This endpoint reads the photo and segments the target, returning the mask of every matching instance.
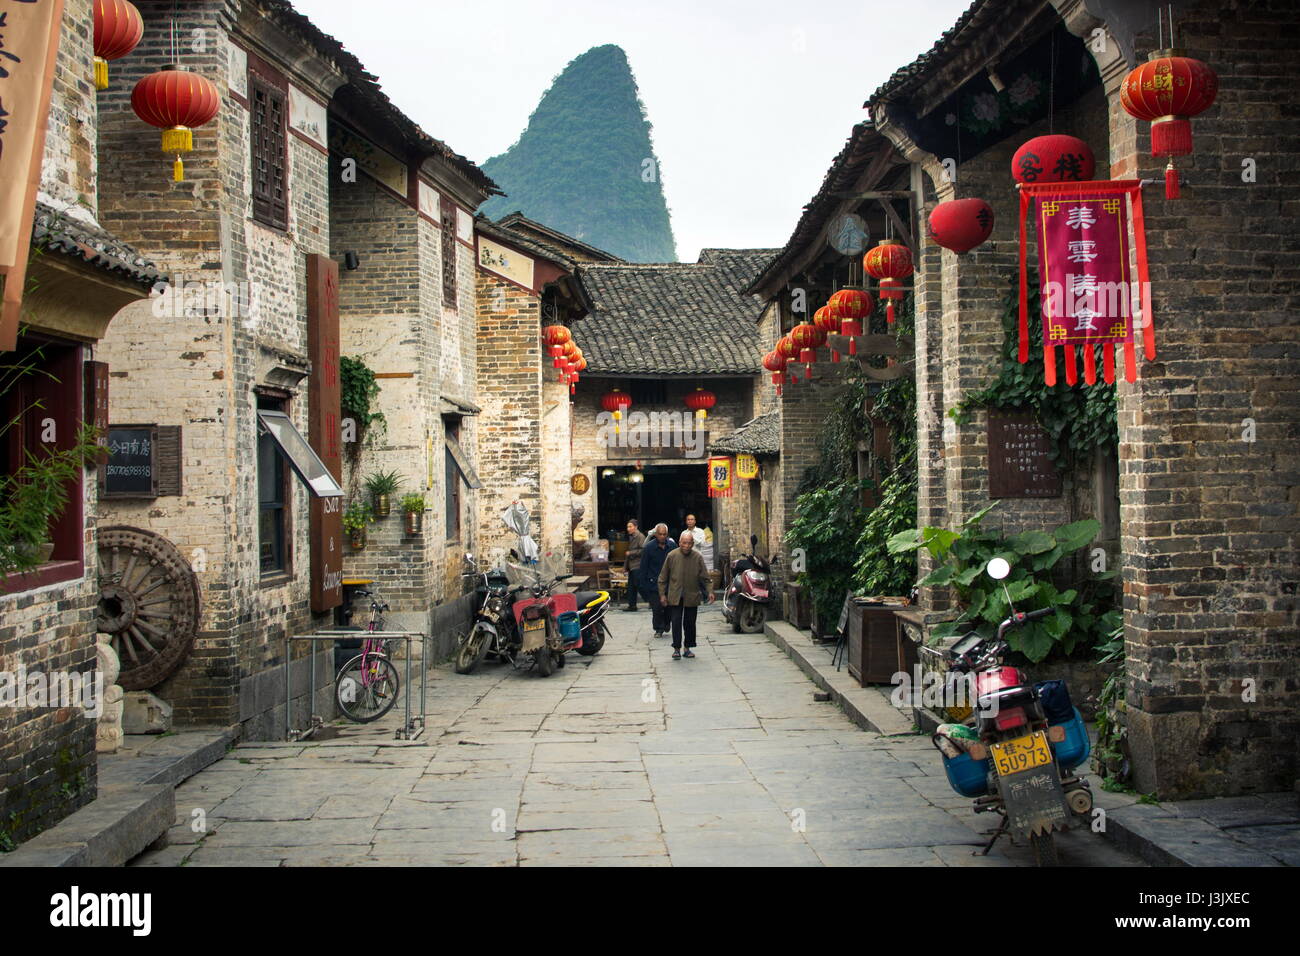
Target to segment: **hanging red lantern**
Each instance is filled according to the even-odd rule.
[[[560,371],[559,379],[564,381],[581,353],[575,342],[571,338],[561,346],[562,352],[557,364]]]
[[[1094,178],[1095,162],[1092,150],[1086,142],[1076,137],[1063,134],[1051,134],[1032,138],[1021,146],[1012,158],[1012,176],[1018,183],[1039,183],[1079,181],[1090,181]]]
[[[142,39],[144,28],[142,17],[137,8],[127,0],[95,0],[93,14],[94,78],[96,89],[103,90],[108,87],[108,61],[121,58],[131,53]]]
[[[980,245],[987,240],[994,226],[994,213],[986,202],[975,197],[939,203],[932,211],[928,221],[930,237],[940,246],[961,254]]]
[[[687,394],[684,400],[687,407],[692,409],[698,419],[703,420],[707,418],[708,410],[714,407],[716,403],[716,396],[711,392],[698,385],[695,391]]]
[[[826,333],[815,325],[808,323],[804,323],[795,327],[791,332],[790,337],[794,345],[798,350],[798,361],[805,366],[805,379],[811,379],[811,365],[816,362],[816,350],[818,346],[825,342]]]
[[[887,302],[887,322],[892,325],[895,320],[894,302],[903,298],[904,291],[900,280],[913,274],[914,269],[910,250],[897,239],[885,239],[865,254],[863,260],[863,267],[867,274],[878,280],[880,297]]]
[[[856,288],[846,288],[838,291],[830,298],[829,307],[839,319],[840,325],[837,333],[849,338],[848,354],[852,356],[857,354],[856,337],[863,335],[863,321],[874,311],[875,301],[871,295],[864,290]],[[838,360],[838,352],[834,352],[833,359]]]
[[[174,165],[174,181],[183,181],[184,175],[181,153],[193,150],[192,128],[207,124],[216,114],[221,103],[216,86],[201,75],[181,69],[171,63],[158,71],[142,78],[135,86],[131,99],[133,111],[145,122],[162,129],[162,152],[176,154]]]
[[[631,396],[616,387],[602,396],[601,401],[602,406],[606,411],[611,412],[615,422],[615,433],[619,433],[619,422],[627,408],[631,407],[632,401]]]
[[[839,334],[841,320],[832,305],[829,304],[820,308],[814,313],[814,325],[828,336],[832,334]],[[830,360],[834,363],[839,361],[839,352],[832,351]]]
[[[1169,156],[1166,172],[1166,199],[1179,198],[1179,183],[1173,157],[1193,153],[1190,117],[1199,114],[1213,104],[1217,96],[1218,80],[1214,71],[1203,62],[1185,56],[1183,51],[1169,49],[1151,52],[1148,62],[1130,72],[1121,87],[1121,103],[1127,112],[1137,118],[1151,122],[1152,156]]]
[[[558,368],[562,365],[561,358],[564,354],[564,345],[572,339],[571,331],[567,327],[557,324],[552,324],[543,328],[543,338],[548,348],[549,354],[553,360],[553,367]]]
[[[782,385],[784,381],[787,362],[786,357],[775,349],[765,355],[763,361],[764,368],[772,373],[771,381],[775,385],[778,396],[782,394]]]

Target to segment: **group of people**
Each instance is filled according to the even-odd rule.
[[[638,593],[650,604],[655,638],[661,638],[671,630],[674,660],[695,657],[697,612],[701,603],[711,603],[714,599],[709,566],[699,547],[706,542],[706,529],[698,528],[694,514],[686,516],[686,527],[675,540],[669,536],[667,524],[657,523],[649,539],[640,531],[638,520],[632,519],[627,523],[628,549],[625,561],[628,577],[626,611],[636,611]]]

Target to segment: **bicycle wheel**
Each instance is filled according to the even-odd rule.
[[[361,723],[374,721],[388,712],[396,701],[400,688],[397,669],[388,658],[375,654],[357,656],[346,663],[336,677],[336,702],[340,711],[351,720]]]

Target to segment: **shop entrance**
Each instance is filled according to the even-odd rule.
[[[707,493],[707,465],[702,462],[680,465],[649,465],[639,469],[633,466],[615,466],[600,468],[597,479],[597,516],[599,536],[615,538],[619,534],[625,534],[626,522],[631,518],[637,518],[643,532],[649,535],[654,525],[662,521],[668,525],[670,535],[675,537],[685,525],[685,515],[694,513],[699,524],[714,527],[712,502]]]

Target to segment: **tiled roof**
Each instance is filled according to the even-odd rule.
[[[777,252],[772,249],[705,249],[696,263],[632,264],[582,264],[577,275],[593,304],[591,315],[574,328],[574,336],[588,363],[587,375],[609,374],[643,376],[694,374],[752,374],[762,370],[756,323],[763,303],[744,292],[765,262]]]
[[[742,425],[733,432],[710,443],[710,450],[728,453],[743,453],[757,455],[776,455],[780,453],[780,415],[776,412],[770,412],[759,416]]]
[[[346,50],[340,42],[322,31],[305,16],[297,11],[288,0],[258,0],[258,4],[275,20],[283,26],[296,32],[311,44],[325,58],[332,59],[366,106],[391,122],[410,145],[426,154],[439,156],[459,171],[488,196],[505,194],[475,163],[451,149],[446,143],[429,135],[393,104],[381,88],[375,75],[367,71],[357,57]]]
[[[522,212],[516,211],[497,220],[497,224],[506,228],[511,228],[517,225],[545,236],[551,236],[561,245],[566,244],[598,260],[610,262],[624,262],[622,258],[524,216]]]
[[[489,237],[513,244],[523,250],[556,263],[572,273],[577,264],[562,251],[530,236],[526,236],[492,221],[482,214],[475,216],[475,230],[489,236]]]
[[[1021,25],[1016,12],[1006,0],[974,0],[952,27],[940,35],[931,48],[907,65],[898,69],[869,98],[864,107],[884,99],[892,99],[906,95],[923,81],[926,76],[941,66],[973,38],[989,29],[1003,35]],[[970,36],[961,36],[969,30]]]
[[[834,195],[852,189],[863,174],[867,166],[880,150],[890,148],[888,141],[876,131],[874,124],[868,121],[856,124],[842,149],[832,162],[817,193],[806,206],[787,244],[760,271],[749,288],[751,292],[778,277],[821,233],[822,229],[843,200]]]
[[[130,246],[117,239],[95,222],[88,211],[76,206],[60,211],[38,200],[33,221],[32,243],[46,253],[55,252],[80,260],[129,282],[150,288],[159,282],[166,282],[168,277]]]

